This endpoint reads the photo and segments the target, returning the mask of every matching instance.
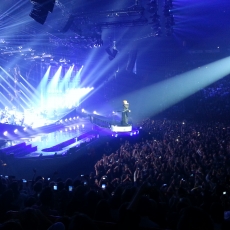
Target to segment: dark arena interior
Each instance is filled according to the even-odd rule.
[[[230,4],[229,0],[48,0],[1,0],[0,13],[0,191],[0,230],[63,230],[88,229],[103,230],[107,229],[168,230],[230,230]]]

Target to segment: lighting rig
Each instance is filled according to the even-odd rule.
[[[64,16],[68,14],[68,18],[64,27],[59,29],[60,32],[65,33],[68,31],[74,33],[74,35],[69,36],[69,32],[63,39],[61,35],[54,34],[56,35],[51,34],[49,37],[49,41],[57,46],[67,46],[72,47],[76,46],[84,48],[91,48],[100,47],[103,45],[102,34],[102,30],[105,29],[120,27],[128,27],[148,25],[148,21],[144,14],[145,9],[141,6],[136,3],[136,4],[126,9],[103,11],[90,11],[71,13],[70,12],[66,13],[65,8],[59,1],[57,6],[61,8]]]

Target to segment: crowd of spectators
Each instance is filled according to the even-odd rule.
[[[199,123],[186,121],[158,120],[147,119],[140,124],[142,128],[139,137],[114,138],[107,142],[103,148],[104,153],[102,158],[95,162],[95,171],[75,179],[45,178],[36,175],[36,170],[34,170],[34,178],[30,181],[14,181],[14,178],[8,178],[2,177],[0,183],[0,220],[2,224],[1,229],[36,229],[40,230],[53,229],[64,229],[68,230],[77,229],[172,229],[228,229],[230,216],[230,127],[222,123]]]
[[[0,177],[0,229],[29,230],[40,230],[109,229],[138,229],[203,230],[224,230],[230,228],[230,126],[228,122],[228,114],[230,107],[228,98],[230,86],[221,81],[199,92],[188,99],[189,107],[184,101],[170,109],[171,116],[177,114],[177,121],[170,118],[169,113],[165,112],[167,119],[146,119],[139,124],[140,130],[140,135],[135,137],[112,138],[99,149],[94,149],[94,153],[87,156],[96,163],[93,169],[89,169],[89,173],[73,179],[69,178],[65,179],[54,174],[52,178],[45,178],[38,176],[35,168],[33,177],[30,181],[16,180],[12,177]],[[184,116],[188,120],[182,120],[178,114]]]

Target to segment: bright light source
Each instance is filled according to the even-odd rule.
[[[27,129],[27,127],[24,127],[23,130],[26,131]]]
[[[82,124],[82,128],[86,127],[84,126],[86,125]]]
[[[97,114],[97,112],[95,111],[93,111],[93,114]]]
[[[14,133],[17,133],[18,131],[18,129],[16,129],[15,128]]]
[[[84,114],[85,110],[84,109],[81,110]]]
[[[6,136],[7,136],[8,132],[6,131],[4,131],[3,135]]]

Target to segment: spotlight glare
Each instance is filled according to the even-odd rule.
[[[14,133],[17,133],[18,131],[18,129],[16,129],[15,128]]]
[[[8,132],[6,131],[4,131],[3,134],[5,136],[7,136]]]

